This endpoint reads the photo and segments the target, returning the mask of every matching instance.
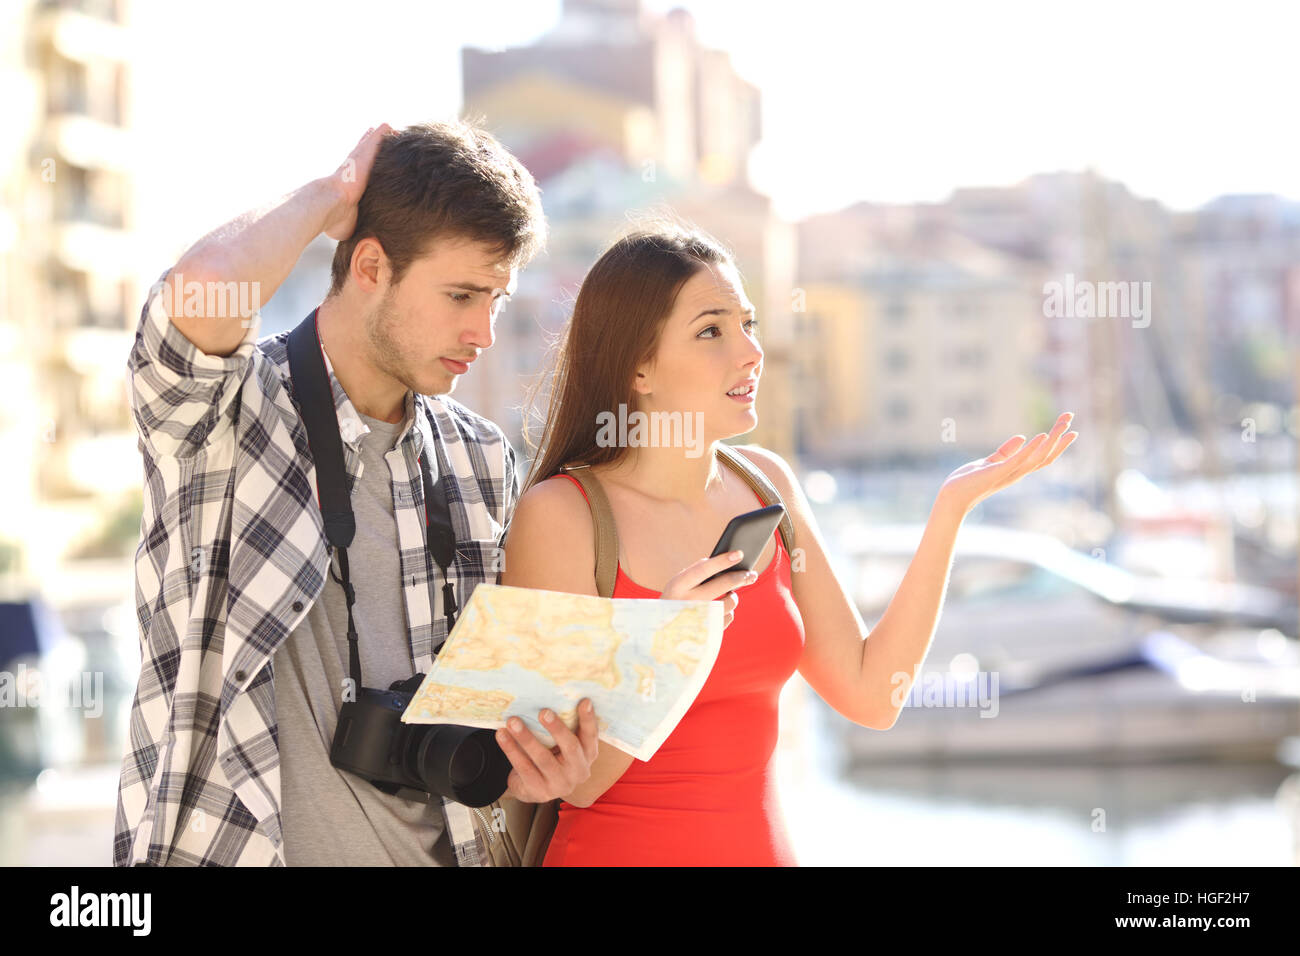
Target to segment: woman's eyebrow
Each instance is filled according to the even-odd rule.
[[[734,310],[723,307],[716,307],[701,312],[695,318],[691,320],[693,322],[707,315],[720,315],[731,314]],[[741,310],[742,314],[753,314],[755,311],[755,307],[751,305],[747,309]]]

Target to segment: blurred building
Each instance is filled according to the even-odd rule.
[[[790,382],[795,244],[793,228],[775,215],[770,199],[748,185],[748,157],[759,136],[759,92],[735,73],[727,54],[699,44],[691,15],[680,8],[662,17],[643,12],[639,0],[565,0],[559,23],[532,46],[501,51],[463,50],[464,115],[481,120],[530,170],[541,187],[551,231],[549,251],[521,274],[519,290],[498,321],[498,342],[457,386],[456,397],[522,439],[524,393],[548,367],[548,349],[562,331],[584,274],[636,214],[666,212],[709,231],[735,252],[745,287],[758,312],[765,356],[757,428],[742,439],[793,455],[796,397]],[[538,426],[546,407],[536,406]]]
[[[1240,424],[1240,402],[1269,402],[1288,406],[1297,400],[1295,368],[1287,356],[1292,343],[1300,341],[1300,203],[1275,196],[1236,195],[1220,197],[1181,219],[1178,238],[1181,254],[1187,258],[1206,317],[1211,376],[1224,398],[1216,418],[1225,424]]]
[[[857,287],[866,274],[880,275],[882,236],[912,229],[914,235],[948,236],[952,268],[963,272],[987,250],[1002,256],[1000,269],[1017,274],[1031,292],[1029,319],[1036,317],[1035,351],[1025,366],[1033,381],[1033,406],[1016,409],[994,431],[1046,428],[1057,411],[1070,409],[1093,426],[1092,460],[1079,464],[1111,487],[1114,476],[1136,461],[1156,475],[1203,467],[1216,474],[1214,429],[1230,422],[1249,400],[1283,402],[1292,394],[1284,348],[1289,328],[1300,328],[1298,206],[1272,197],[1226,197],[1192,213],[1175,213],[1091,172],[1038,174],[1014,186],[958,188],[945,202],[889,206],[861,203],[832,214],[812,217],[800,226],[800,284],[831,281]],[[1141,286],[1145,316],[1137,314],[1135,299],[1127,316],[1052,315],[1046,307],[1046,283]],[[940,281],[919,250],[897,247],[896,268],[919,282]],[[899,450],[884,434],[872,432],[869,441],[884,454]],[[992,368],[980,388],[995,392],[1004,379]],[[831,387],[816,374],[805,382],[808,388]],[[823,410],[834,395],[809,398]]]
[[[41,581],[67,558],[130,554],[132,537],[138,536],[140,468],[125,386],[124,367],[145,282],[133,269],[130,241],[133,228],[128,133],[130,118],[127,7],[123,0],[84,0],[66,3],[25,1],[3,6],[0,61],[7,123],[0,163],[0,337],[0,437],[8,457],[1,478],[6,515],[0,528],[0,566]]]
[[[858,468],[889,463],[927,464],[941,448],[968,457],[968,450],[992,448],[1025,426],[1025,414],[1045,401],[1034,368],[1042,348],[1041,293],[1024,261],[971,240],[919,207],[879,207],[861,204],[839,213],[811,217],[799,226],[802,311],[797,314],[798,387],[805,397],[798,423],[799,455],[819,465]]]
[[[1161,475],[1173,470],[1171,462],[1157,460],[1189,435],[1205,440],[1211,395],[1203,311],[1197,308],[1185,258],[1178,254],[1175,216],[1156,201],[1137,197],[1121,184],[1087,171],[1038,174],[1012,187],[956,190],[944,209],[956,228],[973,238],[1021,256],[1038,268],[1042,283],[1121,284],[1149,292],[1145,316],[1045,316],[1045,342],[1040,371],[1055,408],[1073,410],[1095,426],[1091,457],[1079,455],[1084,471],[1100,477],[1106,511],[1115,516],[1114,479],[1131,463]]]
[[[639,172],[651,162],[662,176],[680,181],[723,183],[746,179],[748,154],[760,137],[759,92],[735,73],[725,52],[703,48],[695,37],[693,17],[680,8],[661,18],[642,11],[640,0],[564,0],[560,22],[531,46],[500,51],[462,50],[465,112],[484,114],[491,126],[539,179],[548,177],[592,150],[607,149]]]

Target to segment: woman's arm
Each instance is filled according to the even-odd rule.
[[[774,453],[752,445],[739,448],[774,482],[791,514],[802,570],[792,569],[792,587],[805,627],[805,646],[798,671],[822,699],[854,723],[883,731],[893,726],[930,646],[940,614],[960,525],[976,502],[1054,460],[1078,433],[1062,438],[1070,418],[1063,415],[1050,435],[1040,435],[1020,449],[1021,435],[1007,441],[990,457],[967,464],[949,476],[936,499],[917,550],[894,597],[870,635],[855,605],[834,575],[810,507],[787,463]]]
[[[538,483],[527,491],[518,502],[506,536],[504,564],[501,583],[507,585],[598,596],[594,574],[595,540],[590,511],[581,491],[571,480],[557,476]],[[561,799],[577,806],[588,807],[617,781],[632,763],[634,757],[602,741],[598,741],[599,752],[591,767],[590,777]],[[503,749],[519,744],[507,741]]]
[[[889,696],[874,696],[868,685],[864,662],[868,631],[857,609],[834,575],[818,528],[807,501],[787,463],[777,454],[756,446],[736,446],[771,479],[781,495],[794,526],[797,552],[792,556],[792,590],[803,621],[806,642],[797,669],[816,693],[828,704],[852,722],[875,729],[886,729],[893,724],[880,704]],[[870,633],[874,645],[880,627]]]

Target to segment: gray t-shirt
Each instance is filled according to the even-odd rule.
[[[455,856],[446,830],[441,798],[434,795],[431,802],[408,799],[410,789],[388,796],[360,777],[332,766],[328,758],[348,672],[347,609],[343,591],[333,574],[341,575],[336,554],[322,594],[275,654],[273,663],[280,757],[281,806],[285,861],[287,866],[455,866]],[[371,431],[361,437],[361,475],[351,497],[357,532],[347,552],[356,601],[353,608],[364,686],[382,688],[415,674],[400,583],[399,556],[390,469],[384,458],[403,426],[361,415]]]

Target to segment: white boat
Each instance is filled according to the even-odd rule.
[[[854,761],[1006,759],[1042,761],[1148,761],[1172,759],[1273,759],[1286,738],[1300,736],[1300,645],[1276,626],[1295,619],[1287,597],[1258,587],[1144,578],[1078,553],[1047,536],[976,526],[962,530],[941,618],[922,671],[897,722],[887,733],[845,724],[845,754]],[[883,612],[919,542],[921,526],[876,526],[845,530],[836,562],[851,577],[864,619],[872,626]]]

